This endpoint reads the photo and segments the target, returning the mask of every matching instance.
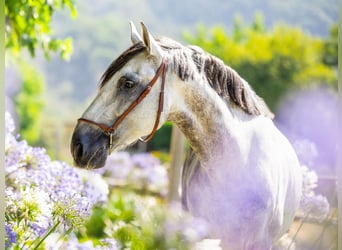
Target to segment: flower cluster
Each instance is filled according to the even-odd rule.
[[[35,249],[43,245],[47,242],[47,238],[54,233],[58,233],[61,238],[76,228],[81,226],[90,213],[93,206],[107,201],[107,197],[109,192],[107,184],[100,176],[93,173],[91,175],[78,169],[72,167],[63,162],[51,161],[44,148],[30,147],[25,140],[18,140],[18,136],[13,135],[15,127],[12,119],[8,112],[6,114],[5,165],[6,187],[5,192],[6,210],[5,214],[6,244],[6,249]]]
[[[303,164],[301,170],[303,178],[302,197],[300,203],[300,208],[299,212],[303,215],[300,216],[307,218],[315,220],[321,222],[326,218],[329,212],[330,206],[327,198],[321,195],[315,194],[314,190],[317,186],[318,177],[315,171],[311,170]]]
[[[302,188],[302,192],[303,196],[313,196],[315,192],[314,191],[314,190],[317,186],[318,177],[315,171],[311,170],[306,166],[305,165],[301,165],[302,182],[303,184]]]
[[[219,246],[220,242],[216,240],[212,242],[204,242],[199,248],[199,244],[206,237],[208,232],[207,224],[201,219],[195,218],[183,210],[178,202],[167,206],[155,197],[147,196],[142,196],[131,191],[115,190],[112,194],[106,206],[96,209],[86,227],[87,238],[101,237],[114,238],[119,242],[121,249],[181,249],[185,250],[202,249],[221,249]],[[209,248],[202,248],[205,246]]]
[[[207,224],[202,220],[198,218],[195,218],[184,213],[182,208],[179,203],[174,203],[167,207],[168,211],[168,215],[165,220],[164,229],[165,234],[167,238],[171,239],[174,237],[178,237],[188,242],[194,243],[198,242],[203,238],[207,236],[208,231]]]
[[[107,180],[109,184],[118,185],[123,185],[128,186],[132,189],[153,193],[163,196],[167,195],[168,181],[168,177],[166,167],[162,166],[159,160],[149,153],[142,153],[131,155],[126,152],[117,152],[108,157],[105,167],[101,169],[96,170],[97,172],[102,174]]]
[[[301,164],[300,168],[302,177],[302,196],[300,201],[300,205],[298,213],[300,217],[317,221],[322,222],[327,216],[329,212],[330,206],[327,198],[321,195],[315,193],[315,190],[318,186],[318,174],[308,166],[313,166],[315,161],[319,154],[316,145],[311,141],[307,139],[296,139],[293,144],[298,157]]]
[[[150,154],[137,154],[133,155],[123,152],[114,154],[108,158],[106,166],[100,170],[88,171],[74,168],[63,162],[53,161],[49,158],[44,149],[29,146],[26,141],[14,135],[14,124],[9,114],[6,112],[6,144],[5,148],[6,198],[5,226],[6,236],[6,249],[90,249],[100,250],[133,249],[191,249],[206,236],[206,224],[184,212],[179,205],[167,206],[163,200],[167,191],[168,181],[166,168],[162,166],[159,160]],[[219,249],[219,242],[215,241],[213,245],[215,249]],[[111,194],[109,199],[109,186],[111,186]]]

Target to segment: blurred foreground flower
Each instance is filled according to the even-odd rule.
[[[6,206],[5,217],[6,239],[6,249],[37,249],[44,246],[46,240],[53,233],[59,234],[58,241],[68,241],[68,235],[73,230],[81,226],[90,214],[91,208],[95,205],[106,202],[109,191],[107,185],[101,178],[97,178],[97,184],[90,181],[97,174],[93,173],[83,172],[70,166],[63,162],[51,161],[44,148],[37,148],[29,146],[24,140],[20,141],[12,134],[14,131],[14,124],[10,114],[6,112],[5,168],[6,184],[5,195]]]
[[[30,147],[25,140],[18,140],[18,136],[13,135],[14,125],[10,115],[6,112],[6,143],[5,148],[6,198],[5,226],[6,236],[6,249],[65,249],[69,250],[78,249],[112,250],[121,249],[171,249],[192,250],[207,234],[206,224],[182,210],[180,204],[167,205],[164,198],[167,191],[168,179],[166,170],[155,157],[149,154],[130,155],[126,153],[117,153],[108,158],[106,167],[97,171],[87,171],[73,168],[65,163],[51,160],[43,148]],[[219,249],[217,240],[213,243],[209,249]],[[108,201],[109,188],[106,180],[110,184],[112,193]]]
[[[125,186],[131,189],[144,193],[148,193],[158,195],[164,197],[166,196],[168,188],[168,176],[166,168],[162,166],[159,160],[149,153],[142,153],[131,155],[127,152],[119,152],[113,153],[108,157],[105,167],[97,170],[96,171],[104,176],[110,186],[114,187],[121,186]]]
[[[299,213],[302,218],[314,220],[320,223],[326,218],[328,214],[330,209],[330,205],[326,197],[321,195],[315,194],[314,190],[317,186],[318,177],[315,171],[311,170],[303,164],[301,168],[303,179],[303,188],[302,186],[303,192],[302,197],[300,203]]]
[[[308,88],[288,95],[284,100],[277,113],[277,122],[282,131],[286,136],[294,145],[301,163],[306,165],[320,174],[330,174],[335,172],[334,168],[336,164],[338,125],[339,110],[338,105],[338,96],[336,91],[324,85],[322,85],[312,88]]]
[[[168,205],[161,202],[159,198],[148,196],[142,196],[130,191],[116,190],[112,194],[108,202],[105,206],[96,208],[90,219],[86,225],[86,229],[83,233],[83,238],[113,238],[117,240],[121,249],[137,249],[141,250],[158,249],[170,249],[189,250],[204,249],[198,246],[212,246],[215,248],[205,248],[208,249],[220,249],[219,245],[219,241],[215,240],[201,244],[202,240],[206,238],[208,232],[206,223],[203,220],[193,217],[182,209],[180,204],[176,203]]]

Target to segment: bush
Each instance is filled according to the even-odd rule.
[[[159,160],[148,154],[130,155],[126,153],[113,154],[108,160],[105,168],[95,171],[87,171],[74,168],[63,162],[53,161],[47,155],[44,148],[30,147],[25,140],[19,140],[19,136],[13,136],[14,124],[10,115],[6,113],[5,163],[6,185],[5,194],[6,208],[5,213],[6,249],[127,249],[190,249],[206,235],[206,229],[203,221],[193,218],[182,210],[180,204],[166,205],[165,200],[168,182],[166,169],[160,164]],[[112,191],[109,199],[109,186]]]
[[[333,68],[322,63],[323,48],[324,44],[322,39],[317,38],[303,32],[299,29],[282,25],[276,25],[273,29],[267,32],[263,25],[262,20],[257,16],[254,22],[249,26],[244,26],[237,19],[232,33],[228,35],[222,27],[216,27],[209,31],[209,30],[201,26],[196,35],[185,34],[185,38],[188,42],[201,47],[206,51],[220,58],[228,65],[235,69],[255,90],[257,94],[263,97],[272,110],[276,110],[283,96],[288,92],[294,89],[303,88],[309,85],[325,83],[337,87],[336,75]]]
[[[20,125],[19,130],[22,136],[31,144],[37,143],[40,136],[40,125],[41,115],[43,108],[44,100],[43,102],[44,85],[44,81],[42,75],[33,67],[21,61],[19,63],[19,70],[22,77],[22,86],[21,90],[17,96],[15,97],[16,109],[20,118]]]
[[[29,146],[25,140],[19,141],[17,137],[12,134],[14,130],[14,125],[13,121],[8,113],[6,113],[5,163],[5,170],[6,184],[5,195],[6,206],[5,217],[6,239],[6,249],[38,249],[61,246],[61,247],[74,237],[73,232],[77,228],[81,227],[91,212],[91,208],[95,205],[106,202],[108,193],[108,188],[107,184],[100,175],[92,174],[73,168],[62,162],[55,161],[51,161],[43,148],[37,148]],[[58,235],[57,239],[52,235]]]

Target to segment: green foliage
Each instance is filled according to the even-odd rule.
[[[19,127],[20,133],[30,144],[34,144],[38,141],[40,133],[40,120],[44,102],[43,100],[44,86],[44,81],[42,76],[35,68],[22,61],[18,63],[22,78],[22,89],[20,93],[15,97],[16,108],[20,119],[20,125]]]
[[[290,27],[283,25],[277,25],[270,31],[266,31],[263,25],[261,16],[257,15],[252,25],[248,27],[244,27],[240,19],[235,20],[232,35],[227,35],[223,28],[216,27],[209,31],[204,27],[200,27],[198,33],[194,36],[189,34],[185,34],[185,39],[191,43],[199,46],[208,52],[220,58],[228,65],[235,69],[242,77],[248,81],[259,95],[264,98],[267,104],[273,109],[275,109],[286,92],[313,84],[321,83],[336,84],[336,76],[333,69],[323,64],[321,59],[322,57],[323,41],[304,33],[300,29]]]
[[[67,59],[71,53],[72,49],[72,42],[70,38],[62,39],[53,38],[52,36],[51,23],[52,17],[55,11],[66,7],[70,10],[73,17],[76,16],[76,10],[74,6],[74,0],[54,0],[50,1],[14,0],[5,1],[5,15],[6,19],[5,38],[5,46],[17,52],[24,48],[28,49],[33,58],[36,50],[39,46],[43,51],[47,59],[50,58],[50,52],[59,52],[63,59]]]
[[[106,212],[106,211],[104,208],[100,207],[94,207],[92,213],[91,217],[88,220],[85,225],[86,233],[89,237],[94,238],[103,238],[105,235],[104,231],[105,227],[104,217]]]
[[[337,67],[338,63],[338,59],[337,54],[338,56],[338,27],[337,23],[333,25],[330,30],[330,34],[329,38],[324,41],[323,48],[323,63],[325,63],[327,65],[333,66]]]
[[[194,220],[191,216],[187,214],[179,206],[167,206],[161,200],[147,196],[141,196],[129,191],[114,190],[107,204],[103,207],[94,210],[90,219],[86,224],[86,229],[78,236],[81,238],[88,238],[99,239],[103,237],[114,238],[121,245],[120,249],[142,250],[157,249],[180,249],[184,250],[189,249],[204,236],[201,232],[202,222]]]
[[[148,146],[148,150],[156,150],[169,151],[170,147],[170,141],[172,130],[172,124],[171,122],[167,122],[158,130],[156,134],[153,138],[149,143]]]

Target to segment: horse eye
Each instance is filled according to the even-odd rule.
[[[126,78],[125,85],[124,84],[125,88],[133,88],[135,86],[135,82],[131,80],[127,80]]]
[[[136,85],[136,81],[135,81],[131,79],[129,79],[125,76],[124,76],[120,78],[119,81],[118,87],[121,88],[131,89],[132,88]]]

